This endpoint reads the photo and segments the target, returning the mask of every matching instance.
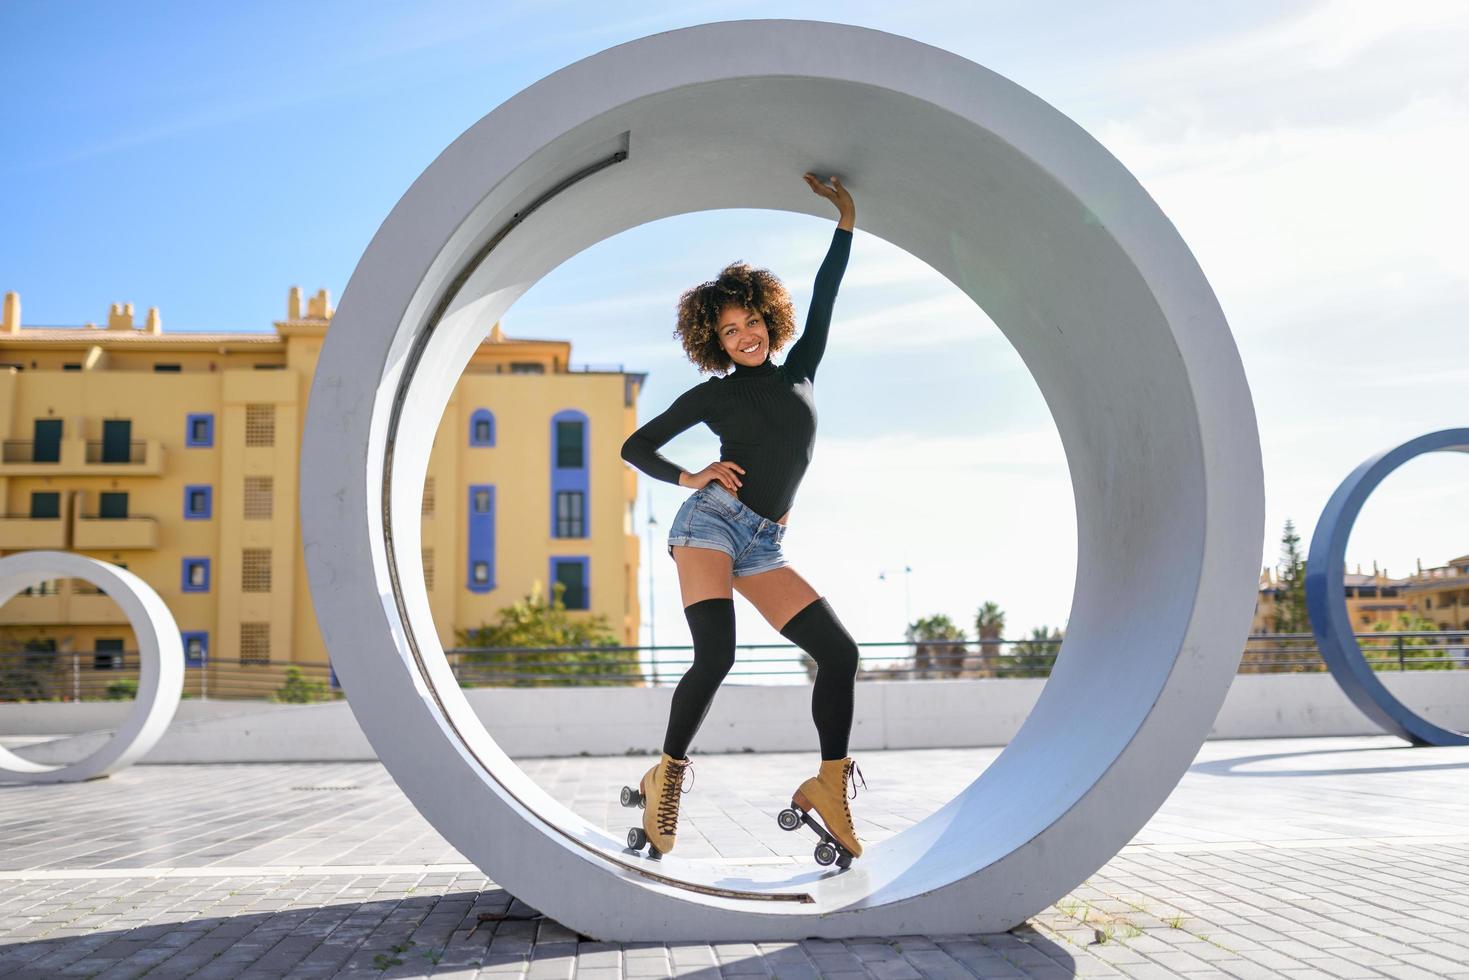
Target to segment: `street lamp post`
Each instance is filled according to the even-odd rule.
[[[912,569],[910,565],[905,564],[902,570],[904,575],[905,593],[905,611],[904,632],[912,622],[911,611],[911,577]],[[878,576],[879,580],[887,581],[888,570],[881,570]]]
[[[656,642],[655,574],[656,558],[654,529],[659,524],[653,513],[651,491],[647,498],[648,516],[647,522],[648,534],[648,547],[649,561],[648,565],[649,585],[649,613],[650,661],[652,684],[656,688],[658,681]]]

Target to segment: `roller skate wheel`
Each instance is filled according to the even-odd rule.
[[[838,857],[836,848],[828,843],[824,842],[816,846],[814,853],[814,857],[817,863],[822,866],[828,866],[834,863]]]
[[[844,870],[850,867],[853,861],[853,857],[851,854],[843,852],[838,858],[836,862],[837,867]]]
[[[624,807],[630,807],[642,804],[642,794],[629,786],[624,786],[621,791],[620,798],[621,805]]]
[[[801,825],[800,816],[797,811],[791,808],[786,808],[779,812],[777,819],[779,827],[786,831],[794,831]]]
[[[627,843],[630,848],[634,850],[641,850],[647,843],[647,837],[646,832],[641,828],[635,827],[629,829],[627,836]]]

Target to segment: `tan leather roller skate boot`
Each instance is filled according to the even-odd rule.
[[[823,840],[816,853],[816,860],[823,866],[834,862],[845,869],[852,859],[861,855],[864,848],[856,834],[849,806],[848,785],[851,789],[851,797],[855,797],[857,786],[856,780],[861,779],[864,789],[866,784],[854,760],[849,757],[838,760],[821,760],[819,775],[802,782],[792,797],[792,810],[781,814],[780,826],[792,830],[804,823],[813,828]],[[824,827],[811,821],[809,813],[814,808]],[[823,850],[834,843],[840,851]]]
[[[623,796],[624,805],[641,805],[644,809],[641,828],[633,828],[628,835],[629,846],[636,850],[646,844],[650,845],[650,855],[656,858],[671,851],[675,843],[680,797],[692,787],[692,762],[688,759],[676,760],[666,753],[662,753],[659,761],[643,776],[637,793],[633,794],[625,788]],[[688,787],[683,786],[685,773],[691,777]]]

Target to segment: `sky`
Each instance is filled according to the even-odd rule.
[[[1163,2],[645,3],[626,16],[593,3],[58,4],[13,0],[0,6],[0,116],[7,139],[0,160],[0,291],[18,290],[28,326],[101,322],[114,301],[161,308],[165,330],[263,330],[282,315],[289,285],[340,294],[371,235],[414,178],[464,129],[544,74],[617,43],[695,23],[761,17],[840,19],[942,46],[1012,79],[1085,127],[1142,182],[1194,251],[1230,322],[1256,402],[1268,500],[1260,565],[1276,563],[1283,522],[1293,519],[1306,544],[1333,488],[1367,457],[1430,430],[1469,425],[1469,250],[1462,237],[1469,224],[1469,6],[1456,2]],[[863,231],[859,187],[857,230],[816,395],[820,425],[814,457],[791,514],[786,555],[861,642],[899,641],[909,620],[944,613],[972,634],[975,608],[991,599],[1007,610],[1009,636],[1066,624],[1075,576],[1075,510],[1060,441],[1038,389],[1005,337],[966,297],[921,262]],[[725,210],[672,218],[628,231],[575,256],[534,286],[502,319],[507,335],[571,340],[574,362],[647,373],[638,416],[646,421],[701,378],[672,337],[676,296],[737,258],[771,268],[790,285],[801,318],[832,223],[812,216]],[[1442,454],[1412,460],[1385,481],[1363,509],[1348,547],[1347,562],[1400,575],[1469,552],[1469,456]],[[643,477],[635,514],[643,551],[643,642],[686,645],[689,636],[664,535],[687,490]],[[663,453],[693,472],[718,458],[718,441],[702,426],[665,445]],[[736,626],[742,645],[785,641],[740,598]]]

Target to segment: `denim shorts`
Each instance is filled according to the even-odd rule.
[[[670,557],[674,546],[688,546],[715,549],[731,555],[733,576],[742,577],[772,570],[789,565],[780,548],[787,526],[761,516],[750,509],[720,483],[713,481],[690,495],[680,507],[669,528],[668,543]]]

